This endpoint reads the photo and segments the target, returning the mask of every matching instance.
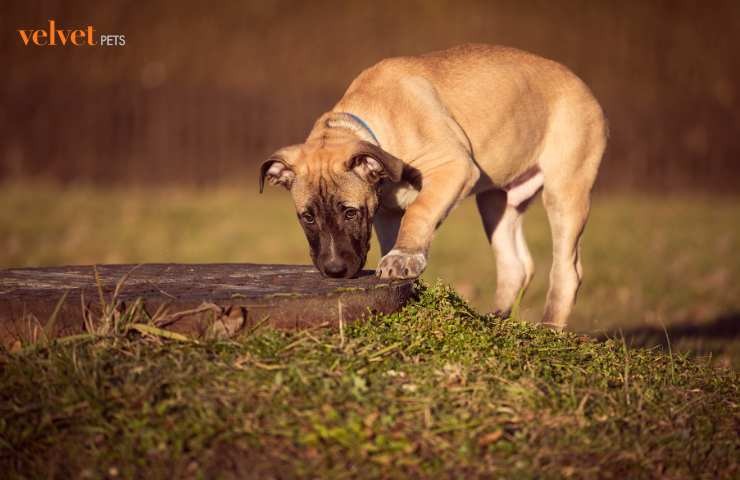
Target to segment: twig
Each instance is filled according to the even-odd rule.
[[[167,326],[179,320],[184,317],[208,311],[215,311],[219,315],[221,315],[223,311],[221,307],[212,303],[204,303],[194,309],[178,312],[165,316],[160,320],[155,320],[154,324],[158,327],[162,327]]]
[[[343,348],[345,343],[344,330],[343,310],[342,305],[341,298],[337,300],[338,302],[338,313],[339,321],[340,343],[340,348]]]
[[[139,323],[134,323],[129,326],[129,328],[144,334],[190,343],[198,343],[196,340],[179,333],[174,332],[155,327],[155,326]]]

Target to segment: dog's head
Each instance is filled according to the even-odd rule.
[[[260,193],[266,180],[273,185],[282,185],[291,192],[295,205],[298,218],[307,238],[313,263],[325,277],[348,278],[355,275],[363,268],[369,251],[373,216],[378,208],[377,185],[383,178],[400,181],[403,168],[402,162],[372,143],[352,137],[329,141],[324,138],[280,149],[262,164],[260,174]]]

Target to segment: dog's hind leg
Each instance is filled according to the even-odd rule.
[[[589,189],[575,189],[569,192],[550,189],[546,186],[543,195],[543,201],[547,214],[552,234],[553,261],[550,273],[550,284],[547,296],[543,324],[559,329],[564,328],[575,301],[577,292],[582,280],[582,273],[579,242],[589,214]]]
[[[522,226],[522,215],[528,203],[529,198],[518,205],[513,205],[507,202],[507,192],[500,190],[490,190],[476,195],[476,201],[485,231],[496,257],[497,277],[497,283],[493,306],[496,313],[502,315],[509,315],[518,296],[526,289],[534,274],[534,265],[525,241]]]
[[[584,159],[578,162],[543,163],[545,178],[543,196],[543,202],[551,228],[553,257],[550,275],[550,281],[542,324],[558,329],[564,329],[576,299],[576,295],[583,278],[583,271],[581,263],[580,240],[590,211],[590,196],[600,161],[604,151],[606,136],[596,128],[593,140],[580,142],[575,149],[562,151],[561,155]]]
[[[601,109],[586,88],[582,87],[581,91],[572,90],[570,100],[561,102],[561,108],[553,113],[550,130],[539,159],[538,164],[544,175],[543,202],[551,229],[553,258],[542,324],[558,329],[565,328],[576,299],[576,295],[583,278],[580,249],[580,240],[589,214],[591,193],[606,146],[608,128]]]
[[[551,228],[553,257],[545,308],[542,324],[561,330],[566,327],[568,317],[575,303],[576,295],[583,278],[583,271],[581,263],[580,240],[589,215],[591,190],[594,184],[599,164],[603,155],[606,139],[605,126],[603,121],[594,124],[579,141],[572,143],[573,147],[567,148],[566,135],[561,135],[558,149],[545,156],[541,166],[545,176],[543,194],[543,202]],[[578,159],[578,161],[562,161],[563,158]]]

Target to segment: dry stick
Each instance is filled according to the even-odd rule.
[[[214,311],[220,315],[223,311],[221,307],[215,304],[205,302],[195,309],[187,310],[171,314],[162,318],[161,320],[155,321],[155,325],[159,327],[167,326],[179,320],[184,317],[208,311]]]
[[[339,320],[340,342],[340,348],[343,348],[345,341],[344,333],[344,329],[343,312],[341,299],[338,299],[338,314]]]
[[[141,333],[178,341],[187,342],[198,343],[196,340],[182,334],[166,330],[149,325],[140,323],[133,323],[128,327]]]

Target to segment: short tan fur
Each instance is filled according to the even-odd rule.
[[[473,44],[413,57],[401,57],[384,60],[358,75],[336,106],[317,120],[305,143],[281,149],[263,165],[261,179],[290,188],[299,216],[315,199],[323,183],[340,206],[331,214],[340,219],[346,209],[366,208],[366,222],[373,222],[383,255],[376,273],[384,278],[418,277],[426,267],[428,250],[435,232],[446,216],[466,197],[474,194],[485,230],[495,254],[499,275],[493,309],[505,315],[532,278],[535,269],[522,232],[522,215],[533,197],[542,190],[553,239],[553,260],[543,323],[564,329],[583,275],[578,244],[589,213],[590,193],[606,146],[607,128],[603,112],[587,86],[563,65],[513,48]],[[312,243],[312,258],[322,272],[333,276],[349,276],[359,271],[353,256],[364,259],[366,253],[336,246],[354,226],[342,216],[328,240]],[[321,261],[338,263],[352,264],[338,275],[326,270]]]

